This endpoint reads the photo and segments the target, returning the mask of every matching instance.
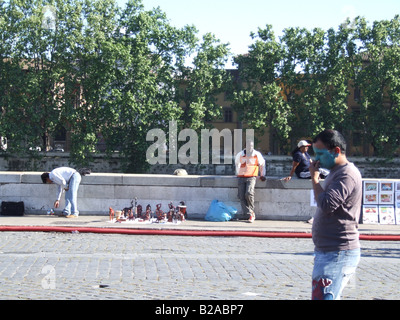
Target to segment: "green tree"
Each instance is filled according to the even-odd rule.
[[[269,128],[279,141],[287,141],[291,129],[288,125],[288,120],[290,116],[290,106],[281,93],[282,89],[281,84],[282,80],[279,76],[279,65],[282,60],[283,54],[283,49],[280,43],[276,41],[272,26],[267,25],[265,30],[259,29],[257,34],[251,35],[255,43],[251,45],[248,54],[236,57],[234,61],[238,64],[239,72],[239,80],[235,82],[233,97],[234,108],[238,112],[240,120],[245,122],[249,127],[254,129],[259,133],[263,133],[265,128]]]
[[[47,150],[49,138],[60,125],[70,131],[72,143],[70,161],[78,165],[89,165],[100,138],[105,140],[107,154],[119,151],[124,161],[123,165],[125,172],[144,172],[148,167],[146,160],[146,150],[150,143],[146,141],[147,132],[155,127],[168,131],[169,120],[179,120],[182,125],[190,122],[191,127],[199,128],[201,123],[218,114],[220,106],[216,106],[211,97],[221,89],[226,79],[221,67],[226,58],[227,46],[221,44],[212,35],[206,35],[201,43],[197,37],[197,31],[194,26],[186,26],[180,29],[171,26],[165,14],[158,8],[146,11],[140,0],[130,0],[123,9],[118,7],[115,0],[37,0],[0,2],[1,17],[0,21],[2,45],[0,49],[1,91],[7,93],[1,96],[0,105],[2,116],[0,122],[0,135],[9,137],[12,152],[26,152],[26,148],[41,145]],[[184,112],[181,106],[183,80],[192,90],[190,101],[190,116],[181,119]],[[194,57],[193,69],[187,67],[190,56]],[[46,9],[50,9],[50,18],[46,17]]]
[[[145,172],[149,166],[146,160],[146,150],[149,145],[146,140],[147,132],[155,127],[166,130],[169,120],[178,119],[182,111],[175,99],[175,79],[176,65],[182,63],[186,52],[185,46],[190,46],[186,42],[191,36],[191,28],[176,29],[170,26],[164,13],[157,9],[145,11],[141,1],[130,1],[122,12],[118,26],[118,34],[115,39],[121,47],[121,54],[116,67],[117,76],[111,90],[112,98],[104,106],[102,118],[102,133],[107,143],[107,149],[109,153],[117,149],[121,152],[125,172]]]
[[[204,128],[206,122],[212,121],[221,117],[222,107],[216,103],[216,96],[221,93],[226,91],[230,81],[229,75],[224,68],[229,52],[228,45],[220,43],[213,34],[209,33],[203,36],[203,41],[197,45],[193,59],[193,66],[189,68],[184,68],[180,78],[181,82],[180,94],[176,97],[184,102],[182,121],[184,128],[191,128],[196,130]]]
[[[117,38],[118,42],[128,53],[121,56],[118,68],[120,74],[113,88],[114,100],[104,109],[104,124],[102,132],[108,144],[108,150],[113,151],[117,145],[124,159],[124,171],[129,172],[145,172],[149,165],[146,160],[146,151],[150,143],[146,141],[148,131],[155,128],[168,132],[169,121],[178,121],[181,127],[187,125],[196,129],[201,128],[206,120],[217,114],[218,109],[213,100],[213,95],[223,86],[225,72],[220,69],[227,53],[226,45],[221,45],[212,35],[205,35],[201,44],[197,38],[197,31],[194,26],[186,26],[182,28],[176,28],[170,25],[166,15],[158,8],[149,11],[145,11],[141,1],[130,1],[122,12],[118,28],[120,32]],[[186,66],[193,55],[193,67]],[[182,108],[180,104],[183,98],[186,102],[186,108]],[[183,87],[191,88],[185,92]]]
[[[298,118],[298,122],[292,123],[293,132],[301,135],[293,136],[292,143],[297,138],[314,136],[326,128],[334,128],[341,131],[345,130],[348,124],[349,112],[347,101],[349,93],[349,84],[353,74],[352,60],[355,52],[351,29],[348,23],[341,24],[337,31],[332,28],[325,32],[320,29],[314,29],[312,33],[307,31],[303,31],[303,38],[300,42],[299,52],[303,52],[303,60],[304,66],[296,78],[301,80],[299,87],[299,103],[298,108],[295,112]]]
[[[12,143],[9,144],[10,151],[16,153],[25,153],[30,149],[36,150],[37,146],[45,150],[49,147],[49,138],[58,123],[58,108],[60,88],[57,84],[57,75],[59,68],[59,63],[53,55],[55,45],[53,39],[53,28],[45,20],[45,11],[46,1],[22,1],[14,0],[6,3],[2,0],[0,25],[2,43],[0,50],[0,65],[1,73],[0,90],[3,94],[0,101],[2,116],[0,122],[0,134],[7,136]]]
[[[324,50],[324,32],[319,29],[315,29],[311,32],[303,28],[289,28],[284,30],[283,36],[280,38],[283,50],[283,54],[279,69],[279,73],[283,89],[282,92],[286,101],[290,108],[290,116],[288,120],[288,125],[291,130],[290,138],[292,145],[290,149],[295,145],[299,137],[307,137],[313,132],[321,101],[321,94],[324,70],[322,65]]]
[[[374,22],[372,26],[368,25],[367,21],[363,18],[358,17],[355,21],[356,30],[358,39],[361,43],[359,47],[356,63],[356,72],[355,84],[361,91],[360,102],[361,108],[358,117],[357,125],[352,128],[362,130],[365,139],[371,143],[377,156],[392,156],[395,150],[399,148],[400,144],[400,134],[399,130],[400,112],[400,25],[400,19],[398,15],[393,19]]]
[[[118,41],[129,54],[122,55],[118,69],[120,73],[113,90],[115,100],[105,108],[104,126],[102,132],[109,145],[108,150],[113,151],[117,145],[124,159],[124,171],[129,172],[145,172],[149,166],[146,157],[146,151],[150,144],[146,139],[148,131],[155,128],[168,132],[169,128],[169,121],[177,121],[181,127],[199,129],[204,127],[204,122],[213,118],[222,108],[214,103],[214,94],[221,91],[227,78],[222,66],[227,54],[227,46],[222,44],[210,34],[205,35],[201,44],[197,37],[197,31],[194,26],[186,26],[182,28],[176,28],[170,25],[166,15],[158,8],[146,12],[141,1],[130,1],[121,14]],[[187,66],[191,57],[193,57],[193,66]],[[185,103],[185,108],[180,104],[183,99]]]
[[[279,142],[278,150],[285,153],[294,147],[299,139],[314,136],[325,128],[334,128],[346,132],[358,129],[359,123],[369,124],[376,130],[382,124],[385,117],[397,107],[396,92],[397,86],[396,77],[398,68],[391,68],[390,81],[381,81],[379,87],[382,93],[387,91],[393,105],[385,111],[374,110],[368,114],[369,121],[359,119],[357,113],[352,114],[348,108],[349,86],[357,74],[357,85],[376,98],[376,83],[369,80],[378,69],[365,68],[362,62],[362,57],[359,45],[359,39],[371,39],[371,34],[364,20],[364,33],[355,31],[357,23],[348,20],[336,30],[332,28],[325,32],[317,28],[311,31],[304,28],[286,28],[278,41],[275,37],[271,26],[258,30],[257,35],[251,35],[257,41],[251,46],[248,54],[237,58],[242,81],[235,90],[234,97],[235,106],[244,121],[256,129],[269,128],[275,143]],[[383,46],[381,42],[375,50],[388,50],[397,52],[397,46]],[[393,39],[398,32],[395,25],[385,26]],[[390,54],[390,61],[396,64],[396,55]],[[382,64],[382,55],[379,51],[378,60]],[[365,118],[366,113],[364,109],[359,115]],[[364,45],[366,52],[374,48]],[[392,124],[387,132],[394,129]],[[397,121],[396,115],[392,121]],[[392,145],[396,138],[393,137]],[[375,139],[371,136],[371,142]]]
[[[72,143],[71,148],[71,160],[81,165],[87,165],[92,161],[91,156],[95,152],[101,130],[104,125],[104,119],[105,107],[114,101],[113,90],[119,74],[118,64],[123,55],[128,53],[119,42],[116,36],[119,16],[119,10],[114,0],[83,1],[75,0],[59,10],[60,19],[65,19],[60,25],[63,29],[58,31],[67,37],[66,50],[60,54],[64,63],[64,73],[62,77],[65,88],[64,96],[65,100],[62,115],[70,130]]]

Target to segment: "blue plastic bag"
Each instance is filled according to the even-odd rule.
[[[225,205],[224,203],[217,200],[213,200],[206,214],[205,219],[205,220],[210,221],[218,222],[229,221],[232,219],[237,212],[237,209],[233,207]]]

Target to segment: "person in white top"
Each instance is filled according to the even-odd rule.
[[[260,171],[260,178],[262,181],[266,181],[265,175],[266,171],[265,160],[261,153],[255,150],[254,149],[254,141],[247,141],[246,148],[237,154],[235,158],[236,174],[238,178],[238,197],[241,201],[242,213],[249,216],[249,222],[251,223],[255,221],[254,200],[256,179]]]
[[[81,180],[81,175],[74,169],[67,167],[62,167],[54,169],[50,172],[46,172],[41,175],[42,182],[45,183],[51,184],[53,183],[58,185],[58,192],[56,201],[54,202],[54,206],[56,209],[59,208],[60,200],[64,189],[66,191],[65,196],[65,207],[61,215],[61,216],[65,216],[68,218],[74,218],[79,216],[77,201],[77,194],[78,190]]]

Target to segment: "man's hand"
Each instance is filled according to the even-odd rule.
[[[56,200],[54,203],[54,208],[57,208],[55,209],[59,208],[59,200]]]
[[[319,182],[319,178],[320,174],[319,169],[320,162],[318,161],[317,161],[310,164],[309,170],[311,174],[311,178],[314,192],[314,196],[316,200],[317,200],[319,196],[323,191],[323,189]]]
[[[318,183],[319,181],[320,172],[319,171],[320,162],[318,161],[311,163],[309,169],[311,176],[311,178],[314,183]]]

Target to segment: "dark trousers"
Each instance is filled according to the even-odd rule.
[[[245,178],[239,177],[238,180],[238,197],[240,200],[242,209],[242,213],[245,215],[249,215],[254,212],[254,199],[255,191],[256,177]]]

